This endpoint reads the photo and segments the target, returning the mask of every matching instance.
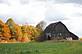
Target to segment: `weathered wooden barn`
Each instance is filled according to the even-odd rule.
[[[66,26],[61,22],[59,21],[60,22],[52,23],[46,27],[46,28],[43,33],[44,34],[40,34],[42,35],[38,38],[39,41],[50,40],[54,40],[52,39],[57,40],[64,40],[62,39],[67,40],[78,40],[80,38],[68,30]]]

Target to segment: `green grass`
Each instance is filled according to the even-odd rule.
[[[7,43],[0,44],[0,54],[82,54],[82,42],[80,41],[71,41],[57,42],[51,41],[48,41],[44,42],[37,42],[23,43],[9,43],[5,44]]]

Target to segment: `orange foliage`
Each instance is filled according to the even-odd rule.
[[[11,37],[10,32],[8,25],[7,25],[0,20],[0,37],[1,35],[0,39],[4,39],[5,41],[9,39]]]
[[[22,42],[29,42],[30,40],[34,40],[36,36],[37,37],[40,33],[40,32],[36,27],[29,25],[20,26],[13,21],[12,19],[13,18],[9,19],[8,20],[6,23],[6,24],[0,20],[0,42],[6,42],[4,43],[9,42],[17,42],[15,41]]]
[[[21,42],[28,42],[31,41],[27,38],[29,37],[22,37]]]
[[[8,25],[4,24],[3,29],[2,27],[3,32],[3,36],[7,38],[10,38],[11,36],[10,31]]]

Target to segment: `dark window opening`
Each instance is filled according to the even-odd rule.
[[[51,40],[51,38],[48,34],[48,40]]]

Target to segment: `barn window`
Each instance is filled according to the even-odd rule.
[[[60,37],[62,34],[63,33],[59,33]]]
[[[58,33],[57,36],[61,36],[62,34],[63,33]]]

